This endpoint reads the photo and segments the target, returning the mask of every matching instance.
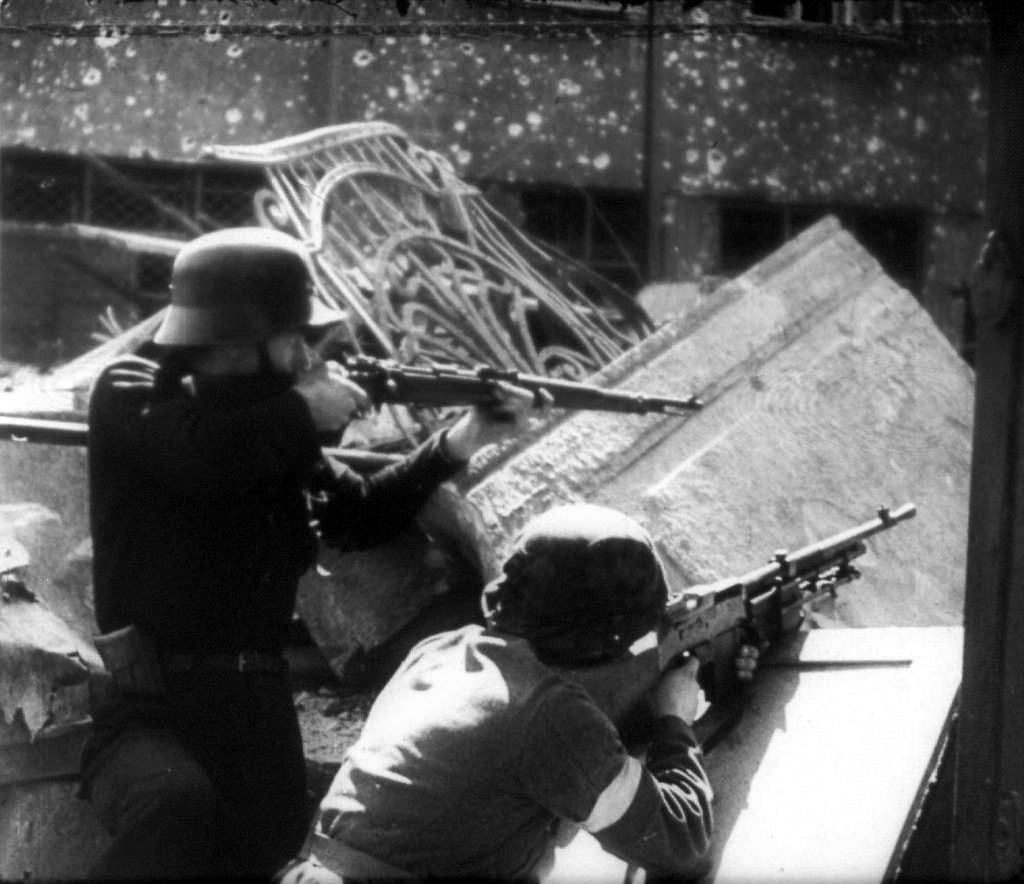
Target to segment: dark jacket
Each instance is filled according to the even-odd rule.
[[[89,463],[96,619],[103,633],[133,623],[149,633],[163,652],[282,652],[300,575],[313,563],[318,539],[310,523],[315,517],[326,540],[343,536],[350,542],[368,545],[393,535],[409,522],[438,484],[456,473],[462,465],[446,458],[436,435],[402,461],[367,478],[325,462],[309,410],[284,376],[267,375],[198,378],[193,383],[138,357],[127,357],[109,366],[99,377],[90,402]]]

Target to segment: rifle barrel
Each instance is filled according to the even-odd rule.
[[[734,579],[749,589],[767,586],[776,579],[789,580],[800,574],[811,573],[844,556],[848,559],[857,557],[863,550],[863,541],[868,538],[916,515],[916,506],[910,502],[893,510],[880,506],[876,518],[868,521],[806,546],[793,552],[778,552],[773,560],[761,565]]]
[[[912,518],[916,513],[916,505],[907,503],[892,511],[887,507],[879,507],[876,518],[849,529],[840,532],[819,542],[811,544],[787,556],[787,560],[795,562],[805,558],[809,559],[819,556],[826,556],[835,550],[839,550],[890,528],[902,521]]]
[[[25,442],[44,444],[84,446],[87,442],[88,426],[83,422],[0,416],[0,441]]]
[[[642,414],[655,412],[680,414],[700,409],[703,404],[698,397],[675,398],[655,396],[630,391],[612,390],[589,384],[489,367],[471,370],[442,366],[409,366],[357,356],[346,365],[351,379],[364,388],[375,403],[391,402],[430,406],[463,406],[493,403],[495,385],[504,382],[524,388],[534,393],[536,405],[543,403],[542,389],[550,395],[553,407],[577,410],[595,410]]]

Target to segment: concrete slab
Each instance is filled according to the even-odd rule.
[[[816,615],[819,625],[860,627],[958,625],[962,616],[973,395],[973,375],[913,296],[889,279],[875,260],[831,217],[805,231],[750,271],[710,293],[684,299],[689,308],[594,377],[600,384],[675,397],[699,391],[707,406],[692,416],[641,416],[588,412],[556,415],[521,443],[479,458],[460,487],[462,496],[441,492],[421,520],[427,533],[444,549],[458,548],[477,576],[470,593],[497,572],[508,544],[529,518],[558,503],[589,501],[616,507],[636,517],[655,537],[676,588],[744,572],[768,560],[777,548],[794,549],[871,518],[877,505],[917,504],[918,516],[869,542],[869,553],[859,560],[864,579],[843,589],[834,610]],[[318,644],[331,646],[336,671],[344,677],[346,656],[405,627],[417,608],[429,605],[438,593],[437,575],[422,568],[423,549],[401,542],[360,554],[359,568],[348,568],[343,588],[322,575],[309,578],[300,595],[300,611]],[[379,604],[383,584],[373,576],[390,572],[400,562],[409,562],[400,605]]]
[[[703,884],[745,884],[749,882],[877,882],[894,880],[907,851],[908,841],[936,773],[940,749],[948,738],[960,683],[962,630],[957,627],[834,629],[800,633],[769,660],[743,698],[743,716],[723,741],[707,754],[706,766],[714,791],[715,832]],[[545,884],[618,884],[630,880],[627,864],[603,851],[592,837],[581,832],[558,856]]]
[[[533,515],[556,503],[587,500],[619,508],[639,519],[654,535],[675,583],[680,586],[743,572],[767,560],[777,548],[795,548],[872,517],[877,504],[917,503],[918,517],[869,542],[870,553],[859,561],[865,578],[842,591],[835,616],[847,626],[953,625],[960,623],[965,561],[973,381],[971,373],[913,297],[890,280],[875,261],[834,219],[825,219],[747,273],[722,287],[694,310],[679,316],[605,370],[612,384],[670,396],[698,390],[706,408],[690,417],[631,417],[581,412],[558,424],[467,491],[488,576],[494,573],[513,534]]]

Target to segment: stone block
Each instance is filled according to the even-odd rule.
[[[91,577],[86,584],[80,579],[68,579],[75,566],[68,561],[80,556],[83,551],[81,545],[89,539],[86,455],[85,449],[68,446],[0,441],[0,534],[5,523],[14,529],[14,536],[28,548],[33,560],[26,579],[31,588],[60,616],[80,634],[88,636],[95,632],[91,593]],[[53,420],[66,415],[48,414]],[[5,410],[10,403],[1,403]]]
[[[109,842],[109,836],[104,832],[90,806],[77,796],[78,782],[70,777],[0,787],[0,881],[69,881],[85,879],[90,867]]]
[[[915,299],[888,278],[874,259],[833,219],[824,219],[747,273],[723,286],[697,310],[676,317],[605,370],[614,384],[672,396],[698,390],[706,408],[688,417],[627,417],[596,413],[572,414],[486,476],[466,493],[487,538],[485,579],[495,572],[510,540],[529,518],[557,502],[589,501],[619,508],[639,519],[655,537],[676,588],[741,573],[767,561],[778,548],[796,548],[872,517],[877,504],[916,503],[918,516],[869,542],[869,553],[859,560],[864,578],[841,591],[835,622],[848,626],[958,625],[962,612],[973,399],[973,375]]]

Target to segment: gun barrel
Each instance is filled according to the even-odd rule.
[[[10,416],[0,416],[0,441],[25,442],[44,444],[83,446],[87,444],[88,426],[82,422],[14,417]]]
[[[907,503],[894,510],[883,506],[878,508],[878,516],[852,528],[847,529],[816,543],[811,544],[787,556],[786,561],[794,566],[801,561],[813,561],[819,558],[827,558],[840,551],[913,517],[916,513],[916,505]]]
[[[364,389],[375,403],[393,402],[425,406],[462,406],[488,404],[494,401],[494,387],[502,381],[532,391],[538,406],[544,401],[543,390],[552,398],[552,407],[578,410],[596,410],[639,414],[654,413],[680,414],[701,408],[703,403],[694,395],[683,398],[662,397],[627,391],[606,389],[595,385],[489,367],[467,370],[454,367],[434,367],[408,366],[358,356],[346,365],[350,378]]]
[[[679,398],[655,396],[626,390],[612,390],[589,384],[521,373],[512,371],[505,372],[493,369],[480,369],[477,374],[484,380],[503,380],[536,392],[544,390],[553,398],[553,407],[560,408],[601,410],[643,414],[650,413],[671,413],[680,414],[702,408],[704,403],[695,395]]]
[[[791,552],[778,552],[774,559],[749,571],[734,580],[747,588],[748,592],[754,595],[777,580],[788,580],[803,575],[809,575],[836,563],[841,559],[851,560],[862,554],[866,548],[863,543],[865,539],[893,527],[897,524],[913,517],[916,513],[916,505],[907,503],[894,510],[880,506],[876,518]]]

